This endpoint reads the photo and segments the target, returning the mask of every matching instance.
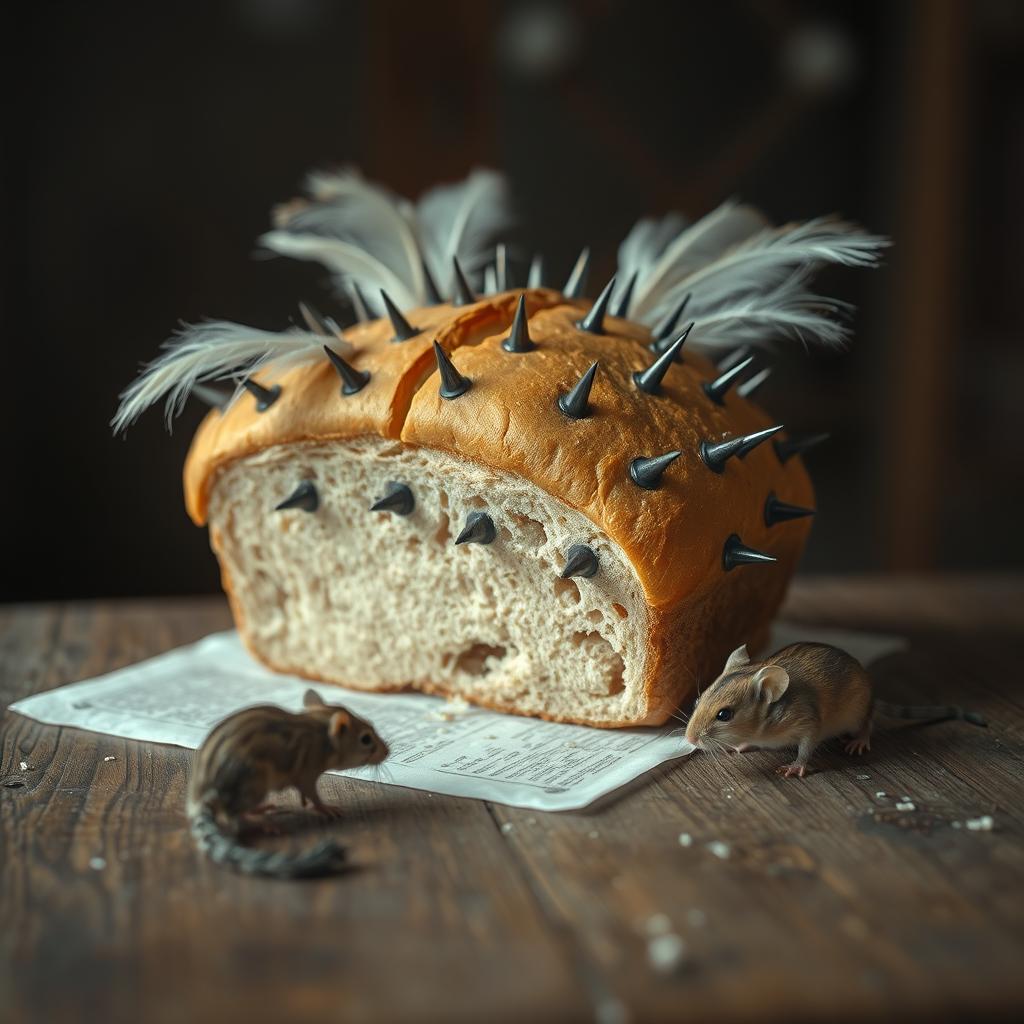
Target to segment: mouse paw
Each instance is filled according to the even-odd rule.
[[[845,743],[844,748],[846,753],[852,755],[860,755],[870,750],[870,738],[855,738]]]
[[[776,770],[777,773],[783,775],[786,779],[795,776],[801,778],[805,777],[809,770],[807,765],[797,762],[780,766]]]

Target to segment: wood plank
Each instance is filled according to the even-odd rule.
[[[190,755],[180,750],[41,726],[8,713],[3,722],[3,766],[23,755],[33,766],[22,789],[0,788],[0,824],[4,870],[0,879],[0,985],[13,1020],[73,1019],[88,1005],[91,1017],[104,1020],[219,1020],[225,1013],[296,1020],[406,1020],[439,1013],[446,1020],[476,1020],[480,1005],[500,1005],[513,1016],[548,1011],[568,1019],[590,1013],[588,998],[575,973],[572,948],[550,932],[484,804],[338,779],[325,780],[324,794],[351,811],[340,829],[357,869],[341,880],[291,884],[241,878],[198,859],[185,829],[182,807]],[[70,606],[60,626],[58,647],[48,666],[45,639],[54,634],[54,611],[44,608],[6,612],[0,618],[0,637],[25,631],[5,656],[4,699],[106,670],[196,638],[227,623],[224,603],[220,601]],[[307,843],[324,826],[297,812]]]

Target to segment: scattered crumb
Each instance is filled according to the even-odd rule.
[[[895,806],[898,811],[913,811],[917,809],[914,803],[908,800],[902,800],[904,801],[897,802]]]
[[[111,762],[117,759],[115,755],[108,755],[103,758],[104,762]]]
[[[19,767],[22,772],[25,772],[34,770],[34,766],[23,760],[19,762]]]
[[[992,816],[988,815],[984,815],[974,819],[967,819],[964,823],[966,828],[971,831],[992,831],[994,824],[994,820]]]
[[[485,737],[485,738],[489,740],[494,740],[498,739],[497,735],[490,734]]]
[[[473,705],[464,698],[460,696],[454,696],[448,698],[446,702],[447,710],[454,715],[458,715],[465,714],[473,709]]]
[[[506,822],[501,825],[501,831],[503,834],[507,834],[511,833],[514,829],[514,825],[510,822]]]
[[[679,844],[684,847],[691,847],[693,841],[692,836],[688,833],[681,833],[678,837]]]
[[[592,830],[588,832],[588,837],[593,840],[599,839],[599,832],[596,830]]]
[[[690,927],[697,928],[703,927],[706,923],[707,917],[704,911],[698,908],[691,908],[687,913],[687,922]]]
[[[670,933],[672,929],[671,921],[667,915],[663,913],[657,913],[650,916],[645,923],[645,931],[650,936],[661,935]]]
[[[707,844],[708,849],[714,856],[724,860],[730,858],[731,850],[729,844],[721,841],[714,841]]]
[[[678,935],[671,933],[656,936],[649,939],[647,949],[648,960],[651,967],[660,973],[668,974],[673,973],[679,969],[685,961],[687,953],[687,946]]]
[[[102,857],[98,856],[93,856],[89,862],[89,867],[94,870],[100,871],[106,868],[107,864],[106,860]]]
[[[884,791],[877,791],[874,796],[878,799],[883,799],[887,798],[888,794]]]
[[[866,774],[857,774],[856,777],[859,780],[864,781],[870,779],[870,775]]]

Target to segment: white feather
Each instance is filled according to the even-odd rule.
[[[717,258],[681,277],[663,290],[661,301],[647,313],[652,320],[665,314],[689,292],[693,297],[691,317],[696,319],[702,310],[710,310],[739,296],[769,293],[802,267],[813,271],[828,263],[854,267],[870,267],[877,264],[882,249],[889,244],[887,239],[865,233],[851,224],[832,218],[819,218],[805,223],[763,230],[727,250]]]
[[[264,331],[225,321],[212,321],[186,328],[165,344],[163,353],[146,366],[140,376],[120,394],[121,402],[111,424],[115,433],[123,431],[148,408],[163,399],[165,403],[165,418],[169,430],[173,417],[180,413],[193,386],[204,381],[231,379],[237,383],[241,377],[260,369],[272,379],[291,367],[323,358],[323,338],[319,335],[295,329],[280,333]]]
[[[631,305],[631,316],[646,321],[661,308],[670,304],[669,295],[674,294],[676,285],[694,271],[716,259],[724,252],[767,226],[768,222],[761,213],[753,208],[730,201],[723,204],[700,220],[678,233],[674,239],[664,245],[661,254],[638,279]]]
[[[511,226],[513,221],[508,186],[503,176],[493,171],[476,169],[463,182],[431,189],[422,196],[416,206],[419,242],[425,259],[440,288],[451,290],[453,283],[452,259],[457,258],[466,275],[476,275],[491,258],[496,237]]]
[[[832,347],[840,347],[846,343],[850,332],[843,319],[853,310],[849,304],[814,294],[806,290],[812,273],[806,267],[794,273],[775,288],[765,293],[751,293],[736,296],[712,308],[702,305],[695,296],[693,303],[695,325],[687,342],[707,351],[744,344],[767,345],[782,336],[795,339],[806,345],[812,341]]]

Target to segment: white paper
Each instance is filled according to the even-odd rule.
[[[422,694],[372,694],[324,686],[321,694],[371,721],[392,749],[385,766],[338,772],[345,776],[545,811],[580,809],[632,781],[659,764],[689,754],[680,723],[658,728],[607,730],[548,722],[459,705]],[[211,635],[200,642],[92,680],[71,684],[18,701],[11,709],[38,721],[138,740],[172,744],[194,749],[219,720],[244,707],[267,702],[298,711],[309,681],[270,672],[247,654],[234,631]],[[835,642],[866,662],[904,646],[898,638],[832,631],[823,642]],[[819,639],[820,632],[792,626],[801,640]],[[776,628],[777,646],[792,641],[787,631]]]

